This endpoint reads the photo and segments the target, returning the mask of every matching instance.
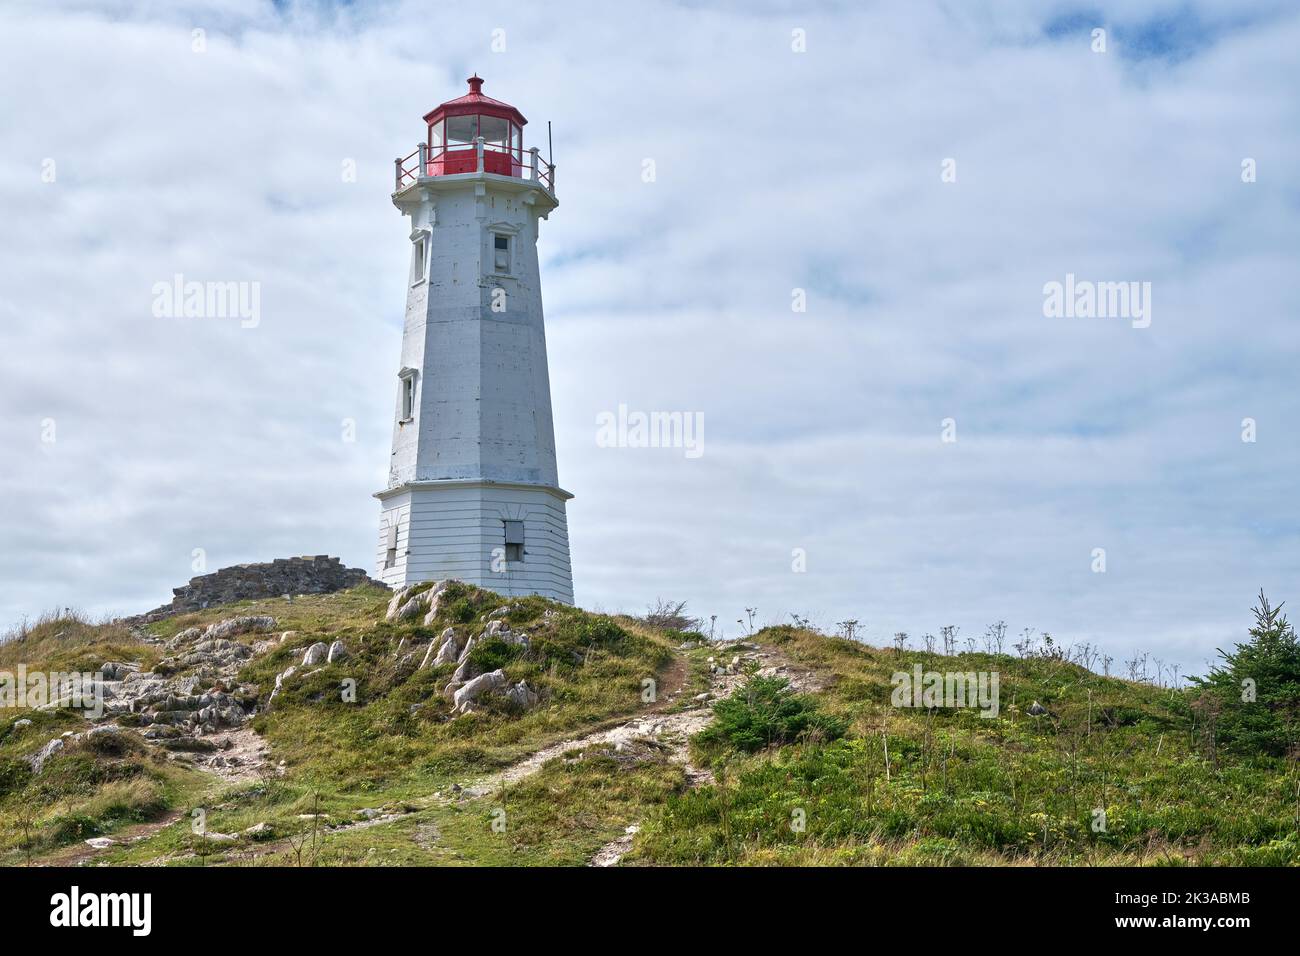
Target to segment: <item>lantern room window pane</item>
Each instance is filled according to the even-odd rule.
[[[430,126],[430,133],[429,144],[431,148],[436,150],[441,148],[443,144],[443,120],[440,120]]]
[[[479,135],[484,136],[486,146],[494,146],[504,150],[508,143],[509,129],[509,122],[503,118],[488,116],[479,116]]]
[[[446,133],[448,145],[466,145],[472,143],[477,134],[477,116],[453,116],[446,119]]]
[[[522,129],[517,125],[511,123],[511,149],[514,156],[517,161],[522,161]]]

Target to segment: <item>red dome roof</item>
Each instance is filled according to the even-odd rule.
[[[467,80],[469,87],[469,93],[443,103],[423,117],[426,123],[432,123],[447,116],[482,114],[510,119],[521,127],[528,122],[514,106],[484,95],[480,90],[484,81],[475,74]]]

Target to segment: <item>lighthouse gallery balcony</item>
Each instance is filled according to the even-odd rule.
[[[427,125],[427,138],[408,155],[395,160],[395,191],[399,192],[425,178],[464,174],[488,174],[535,182],[554,197],[555,166],[539,158],[538,148],[523,149],[522,127],[528,123],[515,107],[482,94],[482,79],[475,76],[468,80],[470,89],[467,94],[441,104],[424,117]]]

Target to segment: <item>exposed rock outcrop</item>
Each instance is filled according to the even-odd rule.
[[[175,588],[172,602],[140,616],[127,619],[127,624],[146,624],[177,614],[195,611],[222,604],[290,595],[329,593],[365,584],[387,587],[373,579],[363,570],[345,568],[339,559],[324,555],[276,559],[270,562],[237,565],[193,578],[188,584]]]
[[[423,623],[426,627],[432,624],[439,610],[439,600],[450,581],[420,582],[409,584],[398,590],[390,601],[385,618],[387,622],[394,623],[407,620],[425,612]]]
[[[499,690],[506,685],[507,680],[503,671],[499,669],[471,679],[456,691],[453,700],[453,711],[458,714],[470,713],[477,698],[483,694]]]
[[[306,667],[319,665],[325,663],[328,653],[328,645],[323,642],[316,642],[306,649],[302,662],[302,666]]]
[[[520,682],[510,687],[505,693],[505,698],[512,704],[522,709],[527,710],[536,706],[539,701],[539,694],[524,681]]]

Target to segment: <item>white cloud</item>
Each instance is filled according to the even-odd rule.
[[[1297,18],[1261,3],[1223,24],[1206,6],[1178,6],[1189,27],[1162,40],[1168,3],[1125,4],[1107,13],[1111,52],[1091,54],[1085,30],[1043,32],[1072,9],[1028,4],[954,11],[939,3],[817,13],[656,5],[637,16],[582,5],[470,11],[413,4],[242,4],[9,5],[0,15],[0,207],[7,213],[0,237],[0,621],[67,603],[126,613],[154,605],[190,575],[191,549],[206,548],[210,566],[325,550],[367,567],[377,524],[400,334],[405,228],[389,201],[393,156],[410,152],[426,110],[460,92],[470,70],[528,116],[534,145],[554,119],[560,208],[542,230],[543,276],[562,484],[577,494],[569,515],[580,603],[635,612],[658,595],[680,597],[727,625],[756,604],[763,620],[792,612],[866,621],[869,640],[956,624],[973,634],[997,618],[1104,645],[1119,659],[1136,646],[1194,667],[1242,630],[1256,589],[1291,598],[1297,581],[1295,331]],[[1153,282],[1153,325],[1042,318],[1042,284],[1065,276]],[[262,324],[152,318],[151,287],[174,276],[260,283]],[[706,454],[596,447],[595,415],[618,406],[704,413]],[[1259,161],[1259,183],[1242,185],[1237,172],[1244,156]],[[1108,574],[1089,572],[1091,548],[1107,548]],[[1238,440],[1244,416],[1259,420],[1258,444]],[[790,572],[791,548],[808,549],[808,573]],[[790,52],[791,28],[807,29],[808,53]],[[790,312],[791,288],[807,289],[808,312]],[[958,420],[958,443],[938,441],[945,417]],[[940,161],[957,159],[958,182],[940,183]],[[495,27],[507,30],[507,53],[488,51]],[[357,420],[356,444],[340,441],[342,419]],[[642,159],[656,160],[657,182],[641,182]],[[206,29],[206,53],[191,51],[193,28]],[[57,182],[41,182],[43,159],[56,160]],[[358,183],[342,182],[343,161],[356,160]],[[40,442],[45,418],[57,423],[56,443]]]

